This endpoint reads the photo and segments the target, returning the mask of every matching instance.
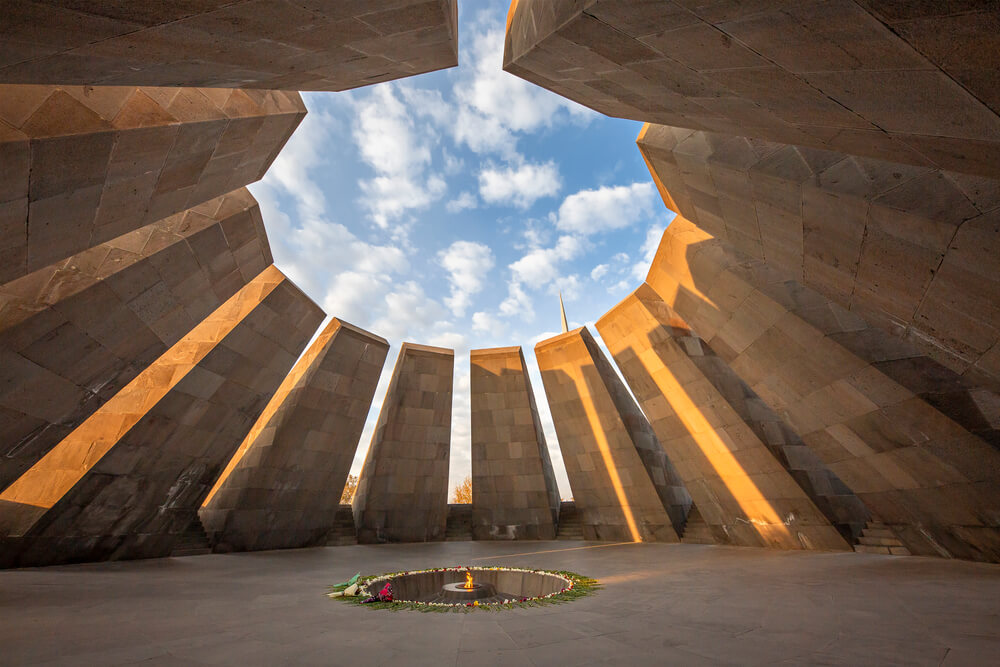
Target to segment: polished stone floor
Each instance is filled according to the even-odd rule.
[[[690,545],[627,544],[614,546],[569,542],[493,543],[451,542],[429,544],[343,547],[111,563],[0,572],[0,664],[7,665],[337,665],[746,665],[762,664],[925,665],[1000,665],[1000,567],[975,563],[843,553],[800,553]],[[606,587],[594,595],[565,605],[506,611],[444,614],[376,611],[349,606],[324,597],[325,586],[360,571],[370,573],[447,565],[490,563],[572,570],[601,579]]]

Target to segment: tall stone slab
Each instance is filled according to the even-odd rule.
[[[479,540],[502,539],[555,539],[560,503],[560,497],[522,351],[520,346],[472,350],[470,354],[473,536]]]
[[[583,0],[579,2],[513,0],[508,14],[504,70],[610,116],[831,150],[909,164],[993,177],[1000,173],[1000,108],[995,75],[998,65],[995,28],[1000,12],[993,3],[892,3],[846,0],[801,3],[789,0],[750,3],[722,2]]]
[[[869,518],[863,504],[739,378],[645,283],[596,322],[597,329],[627,381],[718,543],[790,549],[848,549]]]
[[[752,260],[678,215],[665,232],[646,281],[797,434],[866,505],[875,518],[889,525],[912,553],[997,561],[1000,557],[1000,452],[838,342],[837,334],[856,316],[824,300],[827,315],[807,320],[798,314],[816,304],[816,292],[782,279],[761,262]]]
[[[135,378],[0,495],[0,563],[6,566],[165,556],[195,516],[200,503],[323,318],[323,312],[272,266],[258,275]]]
[[[447,518],[448,472],[450,450],[454,352],[449,349],[405,343],[401,348],[362,470],[353,503],[359,543],[439,541],[444,539]]]
[[[540,342],[534,348],[569,480],[586,539],[677,542],[691,505],[691,498],[656,437],[652,428],[587,330],[580,328]]]
[[[334,526],[339,503],[390,344],[382,338],[334,317],[283,381],[206,498],[198,514],[215,551],[240,551],[306,547],[326,544],[328,531]]]
[[[133,379],[273,261],[257,203],[244,188],[136,230],[15,280],[0,287],[0,491],[8,486]]]
[[[251,91],[223,89],[0,85],[0,283],[8,282],[151,223],[223,195],[261,178],[307,111],[295,91]]]
[[[766,261],[769,268],[818,292],[958,374],[1000,385],[1000,311],[993,302],[1000,291],[1000,181],[957,173],[715,133],[646,124],[636,143],[679,213],[709,233],[751,257]]]
[[[196,2],[121,2],[117,0],[90,0],[86,2],[56,2],[9,0],[4,4],[4,59],[0,63],[0,82],[76,85],[142,85],[337,91],[457,65],[457,0],[366,0],[359,2],[312,0],[200,0]]]

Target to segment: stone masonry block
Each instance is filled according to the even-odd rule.
[[[222,88],[340,91],[457,65],[457,0],[370,0],[356,2],[261,0],[137,3],[97,0],[91,2],[55,3],[31,0],[12,0],[4,5],[4,57],[0,64],[0,82],[101,86],[196,86]]]
[[[353,504],[359,543],[440,541],[444,539],[447,518],[448,472],[450,447],[454,352],[448,349],[404,343],[399,354],[360,477]]]
[[[111,398],[0,495],[0,562],[6,566],[168,556],[178,536],[188,527],[212,485],[323,318],[323,312],[271,265],[220,306]],[[232,367],[255,369],[250,381],[238,381],[216,370]]]
[[[388,350],[386,340],[334,317],[283,381],[198,511],[215,551],[237,551],[303,547],[323,545],[336,520],[336,513]],[[349,385],[349,391],[338,389]]]
[[[261,178],[306,113],[301,99],[295,91],[68,86],[0,85],[0,259],[0,283],[12,281],[107,241],[230,192]]]
[[[0,438],[5,452],[0,458],[0,490],[9,485],[185,335],[273,262],[257,204],[246,189],[241,189],[123,235],[0,286],[0,347],[5,361],[0,367],[0,408],[5,416],[0,422]]]
[[[472,480],[473,532],[475,539],[555,539],[560,498],[522,352],[520,347],[471,350],[472,434]],[[500,437],[498,427],[511,426],[512,437]],[[514,480],[510,489],[503,484],[503,480]]]
[[[662,449],[651,427],[619,378],[586,329],[578,329],[537,343],[535,350],[577,509],[586,534],[590,531],[601,539],[677,542],[692,501],[678,474]]]

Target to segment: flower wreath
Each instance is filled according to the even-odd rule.
[[[601,587],[597,580],[570,571],[552,571],[539,569],[492,566],[459,566],[396,572],[355,578],[352,583],[358,584],[352,595],[345,595],[339,585],[333,586],[328,596],[353,604],[362,604],[371,608],[396,610],[407,609],[423,611],[468,611],[479,609],[496,611],[518,607],[540,606],[547,604],[568,602],[590,594]],[[392,599],[390,581],[396,577],[433,572],[446,572],[450,571],[460,572],[473,571],[502,571],[528,573],[552,576],[563,580],[565,584],[561,590],[543,596],[529,597],[517,597],[495,602],[464,601],[450,602],[423,602]]]

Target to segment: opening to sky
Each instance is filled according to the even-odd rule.
[[[399,348],[404,341],[453,348],[456,354],[449,489],[471,473],[469,349],[522,345],[562,498],[572,497],[533,352],[534,343],[560,332],[558,293],[562,292],[571,328],[592,323],[643,281],[660,236],[673,215],[662,204],[634,142],[642,123],[606,117],[501,71],[507,1],[459,3],[459,67],[341,93],[302,93],[309,113],[263,179],[250,187],[261,206],[276,265],[331,315],[386,337],[392,345],[351,472],[360,472]]]

